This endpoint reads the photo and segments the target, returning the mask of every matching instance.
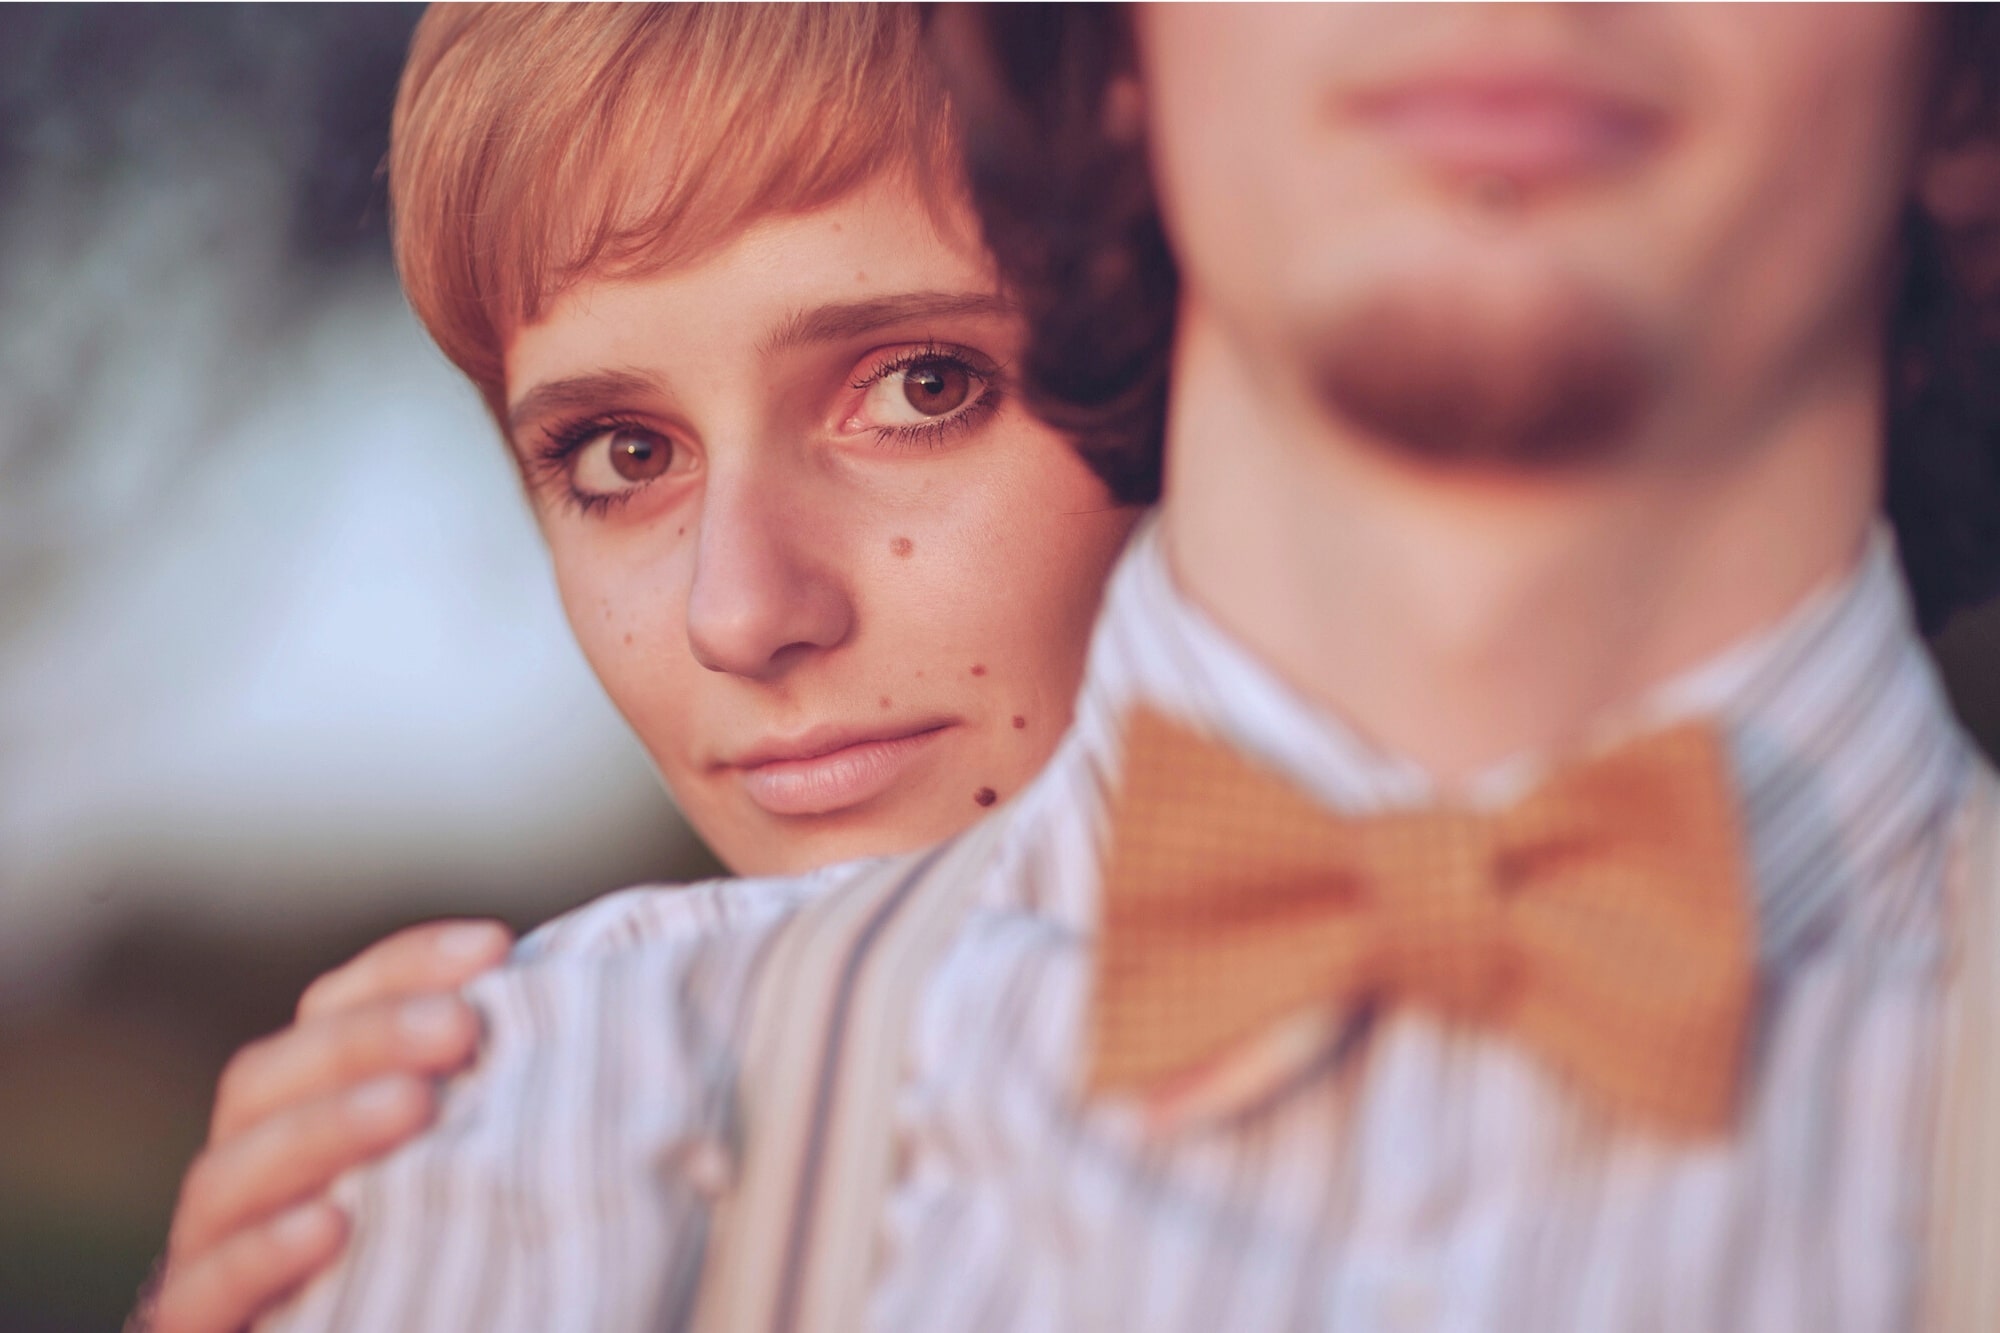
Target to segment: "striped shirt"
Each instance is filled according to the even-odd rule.
[[[1138,700],[1223,738],[1334,808],[1364,813],[1424,804],[1437,794],[1423,771],[1372,749],[1252,659],[1174,589],[1155,530],[1138,537],[1108,591],[1072,733],[1023,795],[970,913],[922,990],[893,1115],[894,1173],[877,1229],[870,1323],[885,1330],[1187,1329],[1891,1330],[1913,1323],[1939,1062],[1943,894],[1953,828],[1973,764],[1911,625],[1889,537],[1879,533],[1856,570],[1769,629],[1663,686],[1607,731],[1711,717],[1728,739],[1749,841],[1759,930],[1759,1007],[1739,1128],[1728,1140],[1681,1147],[1613,1123],[1511,1044],[1412,1010],[1357,1019],[1314,1064],[1209,1122],[1149,1136],[1132,1105],[1076,1099],[1106,801],[1119,769],[1119,721]],[[745,980],[778,923],[855,872],[840,866],[801,878],[626,891],[557,921],[525,942],[513,964],[470,988],[489,1028],[481,1067],[452,1087],[432,1133],[339,1186],[356,1231],[339,1265],[264,1326],[276,1330],[651,1330],[688,1324],[714,1199],[728,1181]],[[1505,765],[1474,787],[1475,798],[1500,801],[1533,779],[1527,762]]]

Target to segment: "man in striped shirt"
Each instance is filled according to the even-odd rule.
[[[860,1325],[888,1329],[1904,1329],[1925,1312],[1929,1151],[1943,1084],[1947,883],[1977,765],[1922,652],[1897,554],[1931,616],[1990,581],[1996,554],[1956,535],[1991,532],[1996,424],[1955,376],[1993,350],[1955,334],[1978,309],[1946,225],[1984,195],[1981,159],[1949,152],[1991,107],[1992,20],[1903,8],[1161,9],[1125,14],[951,15],[990,233],[1040,327],[1028,371],[1053,411],[1113,403],[1086,442],[1108,475],[1142,487],[1151,362],[1172,316],[1164,504],[1113,580],[1070,737],[968,857],[618,895],[553,924],[471,991],[489,1023],[486,1053],[424,1141],[346,1183],[355,1236],[341,1265],[271,1325],[288,1330],[660,1328]],[[825,1005],[802,1004],[769,1048],[756,998],[848,899],[891,885],[836,941]],[[907,1005],[867,1007],[884,939],[946,879],[965,899],[885,982]],[[1190,1053],[1183,1038],[1303,970],[1324,993],[1281,994],[1270,1022]],[[786,1039],[812,1069],[798,1124],[774,1111]],[[1154,248],[1131,165],[1146,152],[1176,265]],[[756,1316],[717,1292],[719,1271],[770,1274]],[[870,1060],[881,1083],[856,1116],[839,1089]],[[755,1203],[783,1152],[775,1214]],[[1196,861],[1241,871],[1179,882]]]

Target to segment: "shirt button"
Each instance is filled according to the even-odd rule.
[[[717,1200],[732,1188],[735,1178],[734,1164],[730,1152],[714,1138],[702,1138],[683,1145],[672,1155],[677,1172],[687,1187],[710,1201]]]

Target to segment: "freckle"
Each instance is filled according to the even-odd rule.
[[[976,677],[980,677],[987,674],[987,668],[982,664],[975,664],[971,669],[971,674]]]
[[[1012,726],[1016,729],[1025,729],[1027,722],[1026,717],[1019,715],[1015,715],[1012,719]]]
[[[866,276],[865,271],[857,271],[855,277],[855,281],[859,284],[866,282]]]
[[[630,646],[633,642],[633,636],[629,632],[623,635],[623,641],[626,646]]]
[[[924,671],[920,669],[916,671],[916,677],[921,678],[924,676]]]
[[[982,807],[989,807],[994,804],[997,799],[997,793],[991,787],[981,787],[974,793],[973,798],[976,804]]]
[[[892,699],[888,696],[881,696],[878,701],[880,709],[888,710],[892,705]]]
[[[898,536],[891,541],[890,550],[895,556],[906,558],[913,553],[913,543],[908,537]]]
[[[677,536],[684,536],[686,531],[685,526],[680,526],[677,531]]]
[[[608,622],[612,620],[613,614],[611,610],[607,607],[604,612],[604,619]]]

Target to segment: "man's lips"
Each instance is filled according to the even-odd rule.
[[[749,749],[721,767],[733,773],[752,802],[773,815],[809,815],[830,813],[863,803],[888,790],[929,751],[935,741],[956,723],[950,719],[933,719],[892,728],[867,731],[821,727],[797,737],[766,742]]]
[[[1668,125],[1665,113],[1640,101],[1563,76],[1535,72],[1488,69],[1440,73],[1407,80],[1356,96],[1348,104],[1359,122],[1431,166],[1462,175],[1501,177],[1524,185],[1612,172],[1633,162],[1661,141]]]

